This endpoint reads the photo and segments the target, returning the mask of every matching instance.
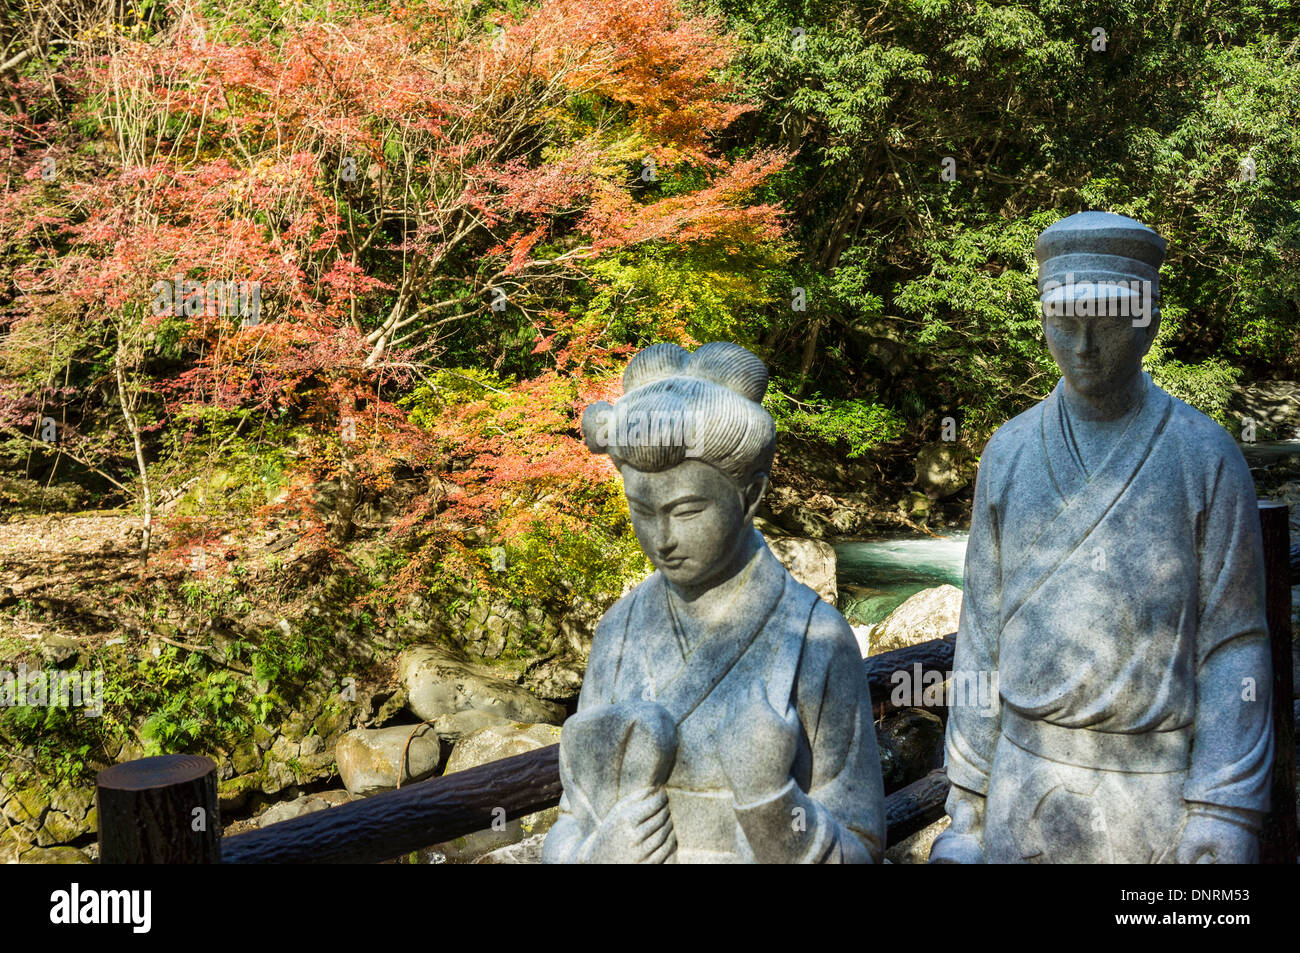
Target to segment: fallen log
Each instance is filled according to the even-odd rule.
[[[490,828],[494,821],[514,819],[558,804],[562,788],[558,771],[558,745],[554,745],[407,786],[222,840],[221,863],[374,863],[389,860],[431,845]]]
[[[950,785],[944,769],[940,768],[932,771],[922,778],[888,796],[885,801],[887,837],[886,846],[892,846],[930,825],[944,816],[946,801]]]
[[[942,680],[947,678],[952,668],[956,636],[955,632],[943,637],[864,659],[867,670],[871,699],[879,714],[903,707],[921,707],[920,698],[925,673],[933,671],[940,673]],[[899,672],[905,673],[911,688],[909,704],[898,705],[893,702],[899,684],[894,675]],[[946,718],[946,709],[939,713]]]

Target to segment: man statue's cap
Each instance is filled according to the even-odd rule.
[[[1136,282],[1147,282],[1153,299],[1159,297],[1158,272],[1166,251],[1166,241],[1152,229],[1133,219],[1118,214],[1096,211],[1085,211],[1061,219],[1040,234],[1035,244],[1035,256],[1039,265],[1038,288],[1044,302],[1080,296],[1080,286],[1117,286],[1133,289]]]

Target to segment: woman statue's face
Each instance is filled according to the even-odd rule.
[[[626,465],[621,470],[634,529],[643,552],[671,584],[687,587],[699,587],[721,579],[738,568],[731,565],[745,533],[749,531],[754,510],[767,484],[761,475],[743,492],[727,474],[704,462],[692,459],[661,472],[645,472]]]

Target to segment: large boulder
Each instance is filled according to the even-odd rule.
[[[356,796],[364,796],[396,788],[400,779],[403,784],[418,781],[433,775],[442,761],[442,745],[437,733],[429,726],[399,725],[380,729],[355,729],[340,737],[335,754],[340,776],[349,793]]]
[[[1300,382],[1276,381],[1258,381],[1244,386],[1240,385],[1234,387],[1228,401],[1228,414],[1235,426],[1240,426],[1242,420],[1254,421],[1257,428],[1265,428],[1281,439],[1290,439],[1300,435]]]
[[[832,606],[836,605],[838,594],[836,571],[837,566],[835,550],[829,543],[821,540],[792,537],[765,537],[768,547],[795,579],[813,589]]]
[[[870,656],[936,639],[957,631],[962,601],[962,591],[949,583],[937,587],[923,590],[908,598],[884,620],[872,627],[868,635]]]
[[[498,677],[487,667],[458,659],[446,651],[435,646],[418,646],[402,651],[398,663],[398,676],[406,691],[410,709],[423,720],[435,722],[445,716],[472,710],[494,716],[501,722],[560,724],[566,713],[561,705],[537,698],[519,686]],[[459,724],[453,735],[457,738],[464,734],[464,726]],[[481,719],[474,727],[484,727]],[[447,740],[455,740],[450,733]]]
[[[969,454],[961,445],[951,441],[940,441],[921,447],[915,459],[915,479],[918,489],[930,500],[944,499],[953,495],[966,487],[971,479],[968,467]]]
[[[466,736],[455,744],[444,771],[446,775],[558,743],[561,729],[549,724],[513,723],[485,728]],[[558,808],[552,808],[509,821],[503,817],[490,828],[434,846],[433,850],[445,856],[448,863],[469,863],[490,852],[518,843],[531,836],[544,834],[554,823],[558,816]]]

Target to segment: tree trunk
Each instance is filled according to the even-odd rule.
[[[355,532],[353,518],[359,494],[356,466],[350,447],[351,440],[347,439],[349,422],[355,427],[356,404],[355,397],[350,395],[341,402],[341,457],[340,484],[331,531],[332,537],[337,544],[347,543]]]
[[[128,401],[124,376],[121,364],[120,350],[115,360],[115,371],[121,409],[132,439],[142,491],[142,512],[141,569],[147,566],[150,553],[153,508],[151,491],[138,422],[133,408],[134,400]]]

